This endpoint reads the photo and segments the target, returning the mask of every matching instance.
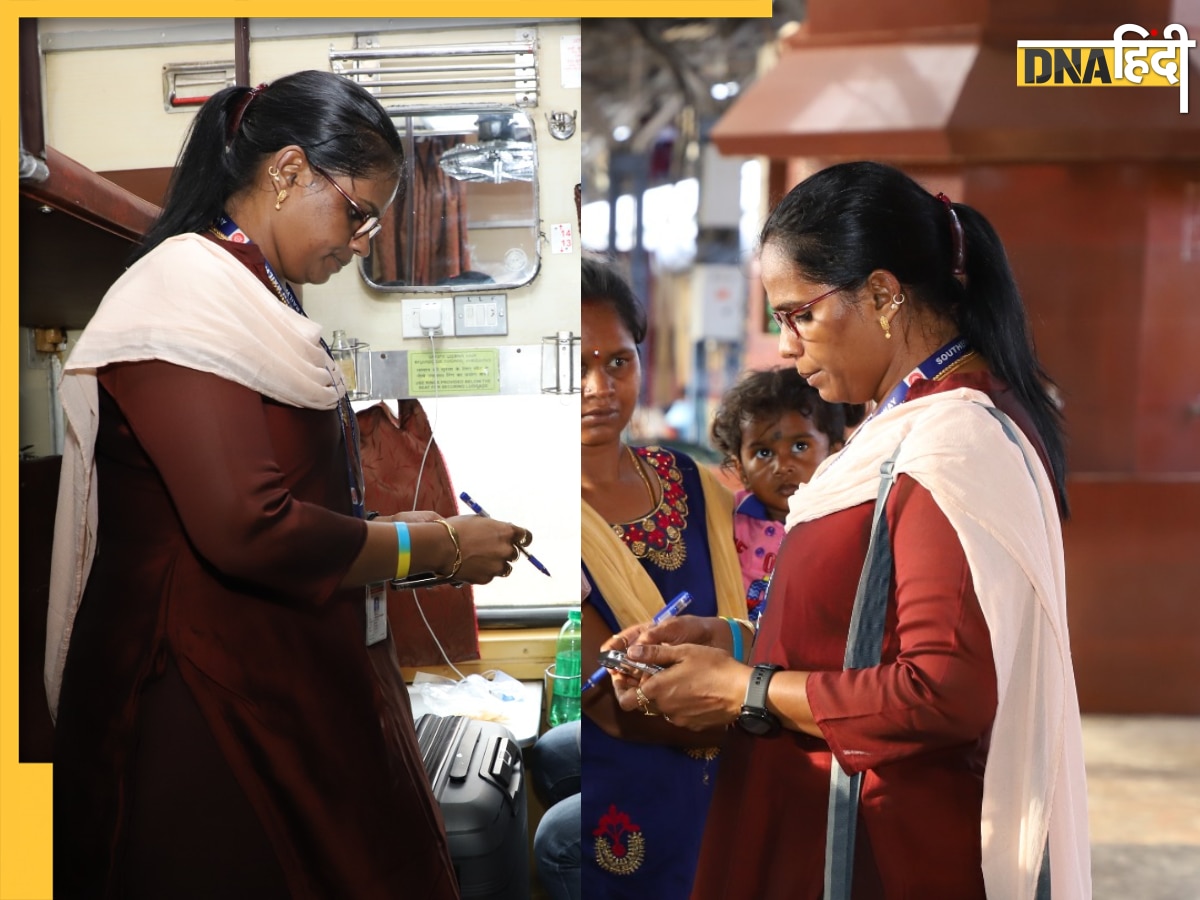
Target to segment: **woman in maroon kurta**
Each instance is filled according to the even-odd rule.
[[[403,570],[406,534],[411,568],[478,583],[508,573],[527,532],[495,520],[416,513],[393,521],[363,519],[353,418],[334,367],[289,285],[320,282],[367,248],[378,215],[393,200],[402,159],[399,139],[384,110],[360,88],[330,73],[306,72],[251,90],[235,87],[216,94],[198,114],[165,209],[139,260],[111,290],[68,361],[64,394],[72,435],[60,498],[53,594],[69,603],[52,626],[47,689],[57,708],[55,768],[55,894],[60,897],[456,897],[458,893],[441,821],[420,760],[406,691],[386,629],[371,631],[365,588]],[[82,587],[76,611],[68,601]]]
[[[781,330],[780,351],[828,402],[874,402],[873,414],[795,497],[748,667],[729,654],[734,636],[725,622],[686,617],[652,628],[638,625],[613,640],[634,640],[628,655],[669,667],[645,679],[613,678],[624,709],[641,704],[688,728],[738,723],[728,734],[692,897],[816,900],[838,889],[826,887],[826,829],[832,759],[849,774],[862,773],[851,883],[853,898],[1034,898],[1054,880],[1054,896],[1081,900],[1090,894],[1078,714],[1067,648],[1058,517],[1064,509],[1062,443],[1058,420],[1027,335],[1024,312],[996,234],[977,211],[927,192],[901,172],[875,163],[851,163],[825,169],[796,187],[772,214],[762,232],[762,280]],[[852,613],[870,538],[881,463],[899,447],[895,482],[884,509],[892,556],[880,662],[865,668],[843,668]],[[1014,432],[1007,434],[988,408],[1007,415]]]
[[[927,490],[907,475],[900,475],[886,504],[895,563],[880,666],[849,673],[841,671],[853,598],[866,555],[873,502],[792,527],[786,537],[770,587],[771,609],[755,640],[751,665],[769,663],[809,673],[806,696],[823,737],[790,731],[766,740],[732,728],[722,751],[735,774],[718,779],[711,814],[723,821],[740,821],[737,853],[717,849],[725,837],[707,833],[693,896],[819,900],[825,852],[825,814],[831,747],[846,769],[864,772],[854,879],[856,897],[984,898],[978,826],[989,735],[996,708],[996,683],[987,628],[958,536]],[[910,397],[968,386],[988,393],[1004,411],[1024,417],[1002,385],[986,373],[971,373],[915,384]]]

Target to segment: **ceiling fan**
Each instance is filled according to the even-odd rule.
[[[530,140],[518,140],[513,117],[507,114],[479,115],[477,126],[477,142],[463,143],[449,149],[440,156],[439,165],[446,174],[458,180],[471,182],[499,184],[516,181],[533,181],[535,167],[534,146]]]

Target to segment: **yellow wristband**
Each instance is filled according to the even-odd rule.
[[[399,580],[407,577],[411,568],[411,540],[408,525],[403,522],[393,522],[397,534],[398,550],[395,579]]]

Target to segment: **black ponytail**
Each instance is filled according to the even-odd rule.
[[[228,199],[251,183],[263,157],[291,144],[299,145],[314,163],[329,172],[358,177],[403,170],[404,156],[400,138],[387,112],[369,93],[346,78],[330,72],[311,70],[287,75],[266,86],[253,89],[242,86],[227,87],[212,96],[198,109],[176,163],[161,214],[129,261],[134,262],[171,236],[202,230],[223,210]]]
[[[1025,407],[1045,445],[1062,508],[1066,512],[1065,453],[1061,415],[1048,390],[1051,383],[1036,357],[1023,304],[999,237],[983,215],[965,204],[947,204],[896,168],[873,162],[851,162],[822,169],[792,189],[769,216],[760,234],[760,246],[775,245],[813,282],[854,290],[862,287],[874,269],[891,271],[904,287],[910,301],[926,306],[955,323],[960,333],[987,362],[996,376],[1007,383]],[[965,256],[965,276],[956,276],[956,262]],[[956,235],[951,209],[961,225],[961,244]]]
[[[1064,513],[1067,509],[1065,486],[1065,453],[1061,412],[1049,393],[1049,386],[1053,383],[1038,362],[1023,303],[999,236],[983,215],[966,204],[953,204],[963,227],[965,240],[966,282],[960,289],[962,297],[953,307],[953,315],[962,335],[975,350],[987,360],[994,374],[1009,385],[1029,414],[1045,445]]]

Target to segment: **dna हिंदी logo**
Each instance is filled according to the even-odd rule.
[[[1132,23],[1115,28],[1112,41],[1054,41],[1022,40],[1017,42],[1017,86],[1113,86],[1178,87],[1180,92],[1179,113],[1188,113],[1188,50],[1196,46],[1196,41],[1189,38],[1183,25],[1175,24],[1167,25],[1159,38],[1157,29],[1146,30]]]

